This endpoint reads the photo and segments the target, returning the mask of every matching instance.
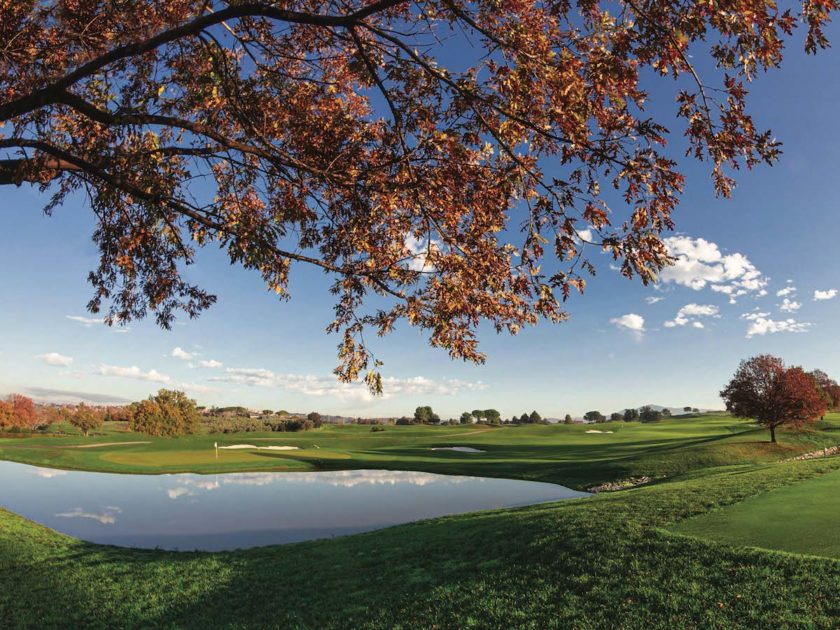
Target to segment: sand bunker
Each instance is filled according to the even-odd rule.
[[[587,430],[586,433],[589,434],[604,434],[604,433],[608,434],[612,434],[614,432],[610,430],[606,431],[596,430]]]
[[[436,451],[454,451],[468,453],[482,453],[486,451],[473,448],[471,447],[456,446],[452,447],[434,447],[429,450]]]
[[[265,450],[279,450],[283,451],[290,450],[299,450],[299,447],[295,446],[258,446],[246,444],[235,444],[237,445],[220,446],[219,449],[234,450],[248,449]]]

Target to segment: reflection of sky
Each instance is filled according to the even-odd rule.
[[[362,485],[394,485],[405,484],[422,487],[432,483],[443,484],[459,484],[468,481],[481,483],[485,479],[477,477],[445,476],[419,472],[376,470],[349,470],[311,473],[233,473],[217,475],[215,481],[207,481],[182,475],[173,475],[177,480],[178,486],[165,490],[169,499],[176,499],[182,496],[196,496],[196,490],[217,490],[221,485],[264,486],[280,483],[287,484],[324,484],[334,487],[350,488]]]
[[[268,472],[209,475],[184,474],[166,475],[125,475],[76,471],[52,471],[0,460],[0,505],[24,516],[75,537],[101,543],[151,548],[216,550],[298,541],[370,530],[421,519],[494,508],[512,507],[585,495],[556,485],[514,480],[438,475],[424,472],[367,470],[291,473]]]
[[[39,477],[48,479],[50,478],[62,476],[67,474],[67,472],[62,470],[53,469],[37,467],[33,467],[33,469],[29,472]]]

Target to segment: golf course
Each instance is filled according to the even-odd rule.
[[[589,425],[481,426],[391,426],[375,433],[365,426],[330,426],[292,434],[199,434],[175,438],[156,438],[129,432],[119,423],[109,423],[87,439],[60,425],[61,435],[0,438],[0,458],[49,468],[137,474],[388,469],[554,482],[581,490],[645,476],[653,482],[580,499],[437,518],[346,537],[217,553],[144,550],[98,545],[72,539],[8,511],[0,511],[0,622],[15,627],[74,625],[89,627],[249,627],[317,628],[334,627],[653,627],[836,627],[840,612],[840,531],[836,517],[840,492],[840,456],[792,459],[840,444],[840,413],[831,415],[804,431],[781,431],[779,444],[771,445],[763,428],[725,415],[694,415],[645,424],[634,422]],[[471,451],[431,450],[469,446]],[[266,445],[299,448],[267,451]]]

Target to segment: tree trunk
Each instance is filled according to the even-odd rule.
[[[775,425],[769,427],[771,436],[771,443],[777,443],[775,431]]]

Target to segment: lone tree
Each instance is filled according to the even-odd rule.
[[[71,196],[83,195],[94,215],[99,264],[89,276],[94,292],[87,308],[113,325],[152,314],[167,329],[178,312],[194,317],[217,300],[183,274],[199,246],[221,247],[233,262],[253,270],[284,300],[294,264],[322,268],[334,280],[335,318],[327,329],[340,335],[338,376],[347,381],[364,375],[371,390],[382,391],[377,362],[363,341],[366,327],[384,335],[401,319],[429,333],[430,342],[455,358],[483,362],[475,333],[483,321],[513,333],[542,319],[564,321],[563,301],[594,272],[591,256],[604,250],[618,262],[624,275],[648,282],[670,261],[660,234],[669,228],[685,182],[667,146],[674,114],[694,156],[708,165],[717,195],[729,196],[736,168],[774,162],[780,151],[771,132],[756,128],[748,111],[746,83],[762,70],[777,67],[794,28],[803,22],[808,54],[828,45],[824,29],[837,2],[803,0],[799,12],[779,9],[773,2],[677,2],[672,0],[469,3],[462,0],[228,1],[127,0],[120,2],[42,0],[0,3],[0,185],[32,184],[45,192],[48,215]],[[657,75],[674,108],[649,107],[645,87]]]
[[[84,404],[85,403],[81,403],[71,410],[69,409],[62,410],[65,419],[73,426],[79,429],[86,438],[89,434],[89,432],[102,426],[104,420],[103,416],[99,411]]]
[[[760,355],[741,362],[733,378],[720,394],[726,404],[727,410],[737,417],[752,418],[769,429],[772,443],[776,442],[776,427],[786,424],[799,426],[806,422],[814,421],[825,413],[826,403],[814,378],[799,367],[786,367],[782,359],[769,355]]]

